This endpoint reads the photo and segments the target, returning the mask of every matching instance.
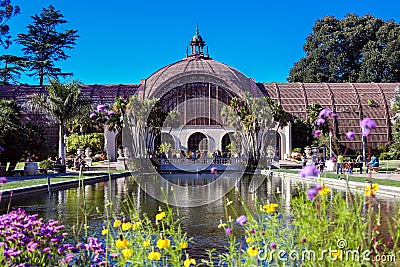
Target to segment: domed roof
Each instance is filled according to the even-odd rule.
[[[150,98],[157,97],[159,98],[170,90],[178,86],[185,84],[197,82],[210,82],[226,89],[239,96],[243,95],[243,92],[249,92],[255,96],[261,95],[256,85],[252,79],[248,78],[241,72],[227,65],[209,58],[199,56],[201,57],[188,57],[182,60],[164,67],[160,69],[153,74],[142,83],[141,90],[144,90],[144,98]]]
[[[192,41],[193,42],[202,42],[203,40],[204,39],[200,36],[201,35],[196,32],[197,33],[193,36]]]

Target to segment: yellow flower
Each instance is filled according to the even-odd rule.
[[[187,258],[184,262],[184,267],[189,267],[191,264],[196,265],[196,260],[192,258]]]
[[[118,239],[116,242],[116,246],[118,249],[122,249],[126,248],[129,244],[129,242],[125,239]]]
[[[102,235],[107,235],[109,232],[109,230],[107,229],[103,229],[102,231]]]
[[[229,199],[227,199],[227,203],[226,206],[228,206],[232,204],[234,202],[229,200]]]
[[[376,184],[368,185],[367,184],[366,189],[365,196],[372,196],[377,192],[379,188],[378,184],[374,183]]]
[[[133,230],[135,230],[139,229],[140,225],[141,227],[141,222],[135,222],[132,227]]]
[[[224,228],[228,225],[225,223],[220,223],[218,226],[218,228]]]
[[[124,249],[122,250],[122,254],[124,258],[124,259],[128,259],[128,258],[132,257],[133,253],[133,250],[131,249]]]
[[[132,226],[131,222],[126,222],[128,223],[123,223],[122,226],[122,230],[125,231],[126,231],[132,228]]]
[[[247,253],[250,254],[248,255],[252,257],[258,255],[258,249],[256,247],[252,246],[253,247],[250,247],[247,249]]]
[[[162,238],[157,241],[157,246],[159,249],[163,249],[169,246],[170,244],[170,240],[166,238]]]
[[[256,240],[252,237],[248,237],[247,239],[246,237],[246,242],[249,243],[251,243],[255,241]]]
[[[330,192],[330,188],[327,188],[324,184],[323,187],[319,192],[319,194],[323,196],[324,195],[328,194]]]
[[[148,254],[148,259],[151,260],[158,260],[156,261],[160,260],[161,256],[162,255],[158,252],[156,251],[154,252],[155,251],[151,252]]]
[[[119,220],[115,220],[113,226],[116,227],[120,227],[121,223],[121,221]]]
[[[278,204],[272,203],[271,204],[267,204],[263,206],[264,211],[267,213],[271,213],[275,211],[278,206]]]
[[[342,259],[342,250],[335,250],[337,251],[332,251],[331,253],[331,257],[335,259]]]
[[[159,221],[161,221],[164,217],[165,219],[166,213],[164,212],[160,212],[162,213],[158,213],[156,216],[156,220]]]
[[[182,249],[186,249],[188,246],[188,242],[184,241],[180,242],[180,248]]]
[[[144,242],[143,240],[142,246],[144,247],[148,247],[150,244],[150,240],[145,240]]]
[[[376,184],[372,184],[372,189],[374,192],[378,191],[379,187],[378,184],[374,183]]]

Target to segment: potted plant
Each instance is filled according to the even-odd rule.
[[[55,165],[54,161],[47,159],[45,160],[41,160],[43,161],[39,162],[39,168],[45,173],[47,173],[47,170],[52,169],[53,169]]]

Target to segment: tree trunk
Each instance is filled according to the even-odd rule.
[[[63,122],[60,122],[59,127],[59,152],[58,154],[61,159],[61,162],[64,166],[65,162],[65,150],[64,133],[64,127]]]

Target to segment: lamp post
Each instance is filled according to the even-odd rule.
[[[362,132],[362,151],[364,167],[366,166],[367,158],[366,150],[367,140],[365,134],[365,128],[363,127],[361,128]]]
[[[330,159],[331,159],[333,155],[332,152],[332,133],[330,130],[329,135],[329,153]]]

